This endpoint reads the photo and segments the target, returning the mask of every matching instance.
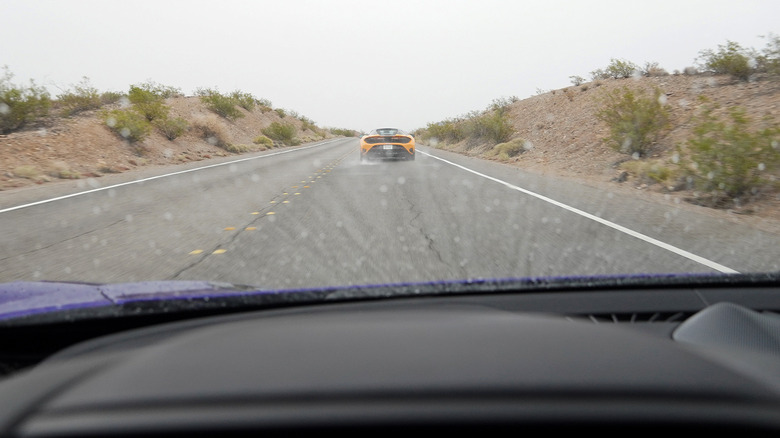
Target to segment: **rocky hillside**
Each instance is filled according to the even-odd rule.
[[[648,178],[646,170],[650,165],[671,166],[675,156],[691,137],[696,118],[705,104],[703,98],[711,104],[719,105],[724,113],[728,108],[741,107],[754,126],[780,123],[780,81],[763,78],[750,82],[736,81],[729,76],[695,75],[672,75],[623,79],[606,79],[546,92],[511,104],[507,109],[514,131],[513,138],[524,140],[525,147],[522,153],[509,158],[496,156],[492,143],[476,144],[468,139],[455,143],[430,142],[438,147],[482,158],[502,161],[525,170],[576,178],[611,191],[622,190],[656,194],[665,200],[674,199],[696,203],[697,193],[667,181]],[[610,134],[607,125],[595,116],[602,106],[605,94],[625,87],[635,90],[661,90],[671,123],[651,146],[648,155],[638,160],[630,155],[616,151],[604,139]],[[770,185],[741,205],[730,205],[726,208],[732,213],[742,213],[780,219],[780,190]],[[780,180],[780,175],[771,175],[770,179]]]
[[[189,128],[179,137],[169,140],[156,128],[142,141],[131,143],[107,127],[102,115],[103,111],[119,108],[119,104],[108,105],[100,109],[83,112],[70,117],[51,116],[23,130],[0,136],[0,190],[7,190],[30,185],[54,182],[58,180],[97,177],[105,174],[131,171],[145,166],[188,162],[234,154],[228,150],[242,149],[252,151],[285,146],[278,141],[271,145],[256,144],[255,140],[262,135],[262,130],[275,122],[296,126],[296,142],[309,142],[332,136],[328,130],[320,129],[283,112],[260,106],[250,111],[236,107],[244,116],[231,121],[208,110],[199,97],[172,97],[164,101],[170,108],[169,118],[180,118],[186,121]],[[224,144],[220,147],[214,139],[203,134],[202,126],[208,126],[218,134]],[[51,114],[58,114],[55,107]]]

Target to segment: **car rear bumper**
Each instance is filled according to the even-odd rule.
[[[414,153],[404,147],[400,145],[375,145],[366,152],[362,154],[369,158],[401,159],[406,159],[412,157]],[[390,148],[386,147],[390,146]]]

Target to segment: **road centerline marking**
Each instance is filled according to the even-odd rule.
[[[638,232],[618,224],[599,217],[592,214],[542,195],[523,188],[502,180],[479,172],[464,166],[422,151],[417,150],[424,155],[451,165],[473,174],[500,184],[512,189],[549,203],[586,218],[594,221],[661,248],[713,269],[722,273],[737,274],[740,272],[667,243]]]

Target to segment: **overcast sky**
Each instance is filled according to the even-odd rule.
[[[714,0],[590,1],[434,0],[351,1],[277,0],[270,1],[202,0],[0,0],[0,65],[7,65],[20,85],[32,77],[55,95],[87,76],[99,90],[127,91],[129,85],[150,80],[179,88],[189,95],[198,87],[215,87],[224,92],[239,89],[272,101],[274,106],[294,110],[324,126],[367,130],[385,124],[410,130],[485,107],[495,98],[513,96],[526,98],[540,91],[570,86],[570,75],[590,77],[589,72],[607,66],[611,58],[623,58],[639,64],[655,60],[669,72],[694,65],[698,52],[732,40],[746,47],[763,48],[766,42],[759,35],[780,34],[780,0]]]

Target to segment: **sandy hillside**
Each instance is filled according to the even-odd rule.
[[[180,117],[188,121],[192,128],[183,135],[173,140],[169,140],[155,130],[143,141],[133,144],[127,142],[107,127],[100,116],[102,109],[85,112],[68,118],[53,116],[21,131],[0,136],[0,190],[7,190],[37,184],[51,183],[61,179],[95,177],[110,173],[126,172],[145,166],[180,163],[230,155],[228,151],[209,143],[194,127],[200,123],[212,123],[220,128],[230,143],[246,146],[252,150],[263,150],[263,146],[254,144],[253,140],[261,134],[261,130],[276,121],[294,124],[299,128],[298,137],[302,142],[322,139],[327,131],[316,133],[310,130],[300,131],[301,121],[288,115],[282,119],[276,111],[262,111],[259,107],[250,112],[238,107],[244,116],[232,122],[218,116],[206,108],[197,97],[178,97],[166,99],[166,104],[171,107],[169,118]],[[119,107],[115,105],[103,109]]]
[[[665,186],[629,171],[625,163],[632,160],[631,156],[615,151],[602,140],[608,135],[607,126],[596,118],[602,94],[624,87],[646,90],[660,89],[665,97],[672,124],[652,147],[646,161],[669,163],[678,146],[684,145],[692,132],[694,118],[700,111],[703,97],[725,109],[736,106],[743,108],[747,116],[756,123],[780,123],[780,81],[763,78],[750,82],[736,81],[727,76],[695,75],[669,75],[631,79],[607,79],[547,92],[513,103],[510,108],[510,115],[516,132],[515,136],[530,142],[531,148],[522,154],[507,160],[507,164],[538,173],[553,174],[580,180],[584,183],[612,191],[625,191],[662,202],[678,202],[696,197],[693,192]],[[775,190],[762,193],[742,206],[712,213],[718,214],[750,216],[775,222],[770,228],[780,230],[780,191]],[[465,154],[493,160],[489,152],[492,146],[475,146],[465,141],[458,144],[437,146]]]

